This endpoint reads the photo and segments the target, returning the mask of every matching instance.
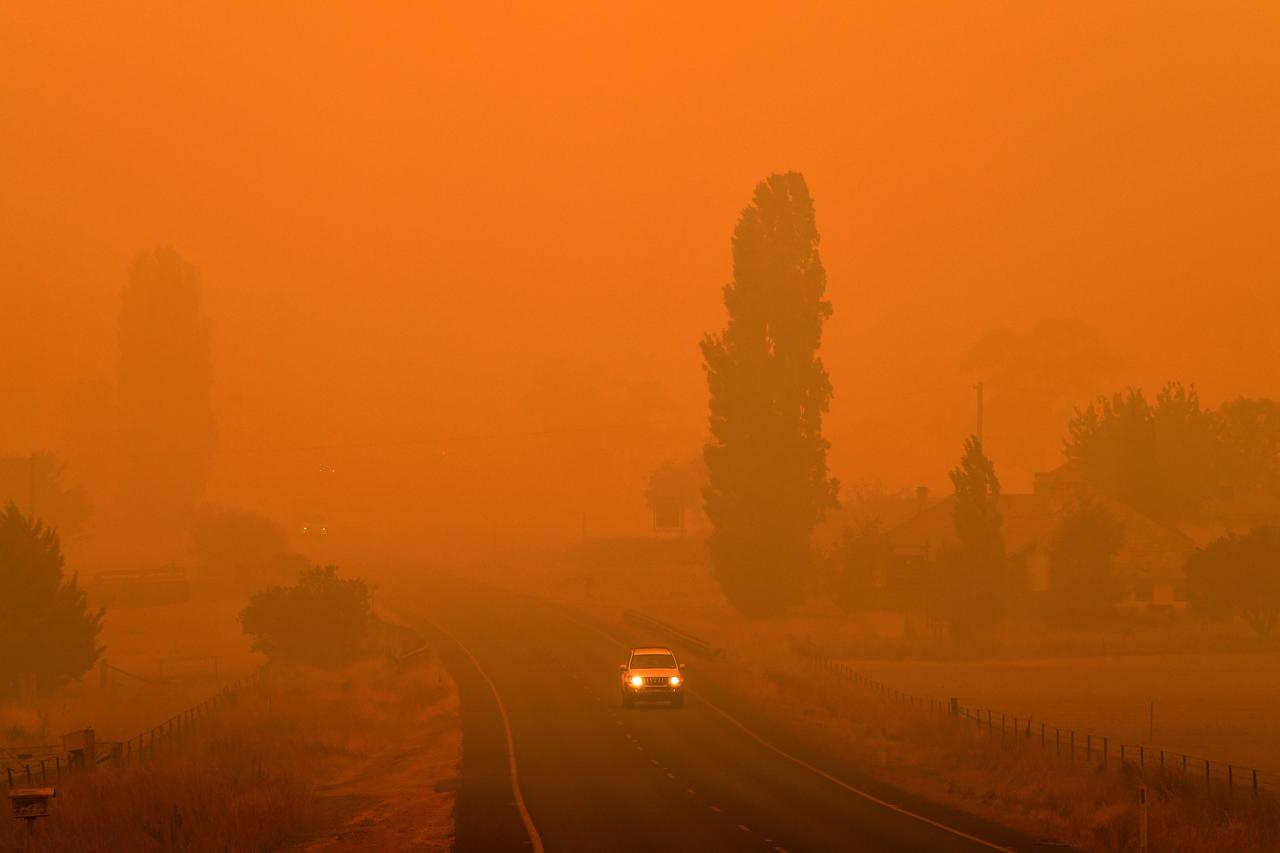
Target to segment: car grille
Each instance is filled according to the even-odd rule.
[[[658,676],[645,677],[644,680],[645,686],[669,686],[669,677],[663,676]]]

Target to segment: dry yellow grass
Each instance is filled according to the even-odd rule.
[[[1040,750],[1037,739],[991,737],[943,714],[913,708],[847,683],[796,667],[763,665],[738,660],[714,665],[717,678],[761,710],[828,750],[834,750],[876,775],[904,789],[1022,829],[1039,838],[1093,850],[1136,850],[1138,825],[1137,790],[1144,783],[1149,789],[1151,849],[1174,851],[1280,850],[1280,809],[1273,797],[1256,801],[1242,792],[1230,799],[1220,791],[1207,798],[1194,780],[1188,784],[1177,774],[1118,772],[1079,762],[1075,763]]]
[[[406,837],[419,849],[447,849],[451,838],[452,793],[435,791],[436,784],[456,775],[460,740],[455,689],[438,662],[432,661],[398,674],[387,664],[371,663],[335,672],[279,668],[205,719],[187,741],[162,750],[154,762],[63,776],[51,816],[37,824],[38,849],[51,851],[132,850],[249,851],[301,845],[303,849],[322,849],[326,840],[344,835],[368,845],[351,849],[394,849]],[[0,849],[20,848],[22,827],[10,819],[0,824]],[[410,823],[393,819],[399,805],[415,807]],[[398,800],[382,809],[389,790]]]
[[[54,744],[69,730],[93,727],[100,741],[120,741],[136,735],[207,698],[225,684],[256,669],[262,659],[251,652],[249,639],[242,633],[236,618],[244,603],[239,599],[199,600],[141,607],[110,607],[99,642],[105,647],[104,657],[110,665],[142,677],[136,678],[110,670],[108,687],[103,688],[98,668],[52,695],[40,696],[34,704],[0,703],[0,746]],[[202,658],[186,664],[187,673],[174,674],[180,658]],[[171,676],[160,682],[165,661]],[[218,672],[212,671],[215,657]]]

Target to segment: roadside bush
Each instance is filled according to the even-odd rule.
[[[302,556],[288,551],[287,535],[284,526],[273,520],[247,510],[217,506],[207,506],[201,510],[193,524],[191,532],[193,549],[204,577],[215,585],[246,593],[256,585],[265,582],[284,583],[309,567],[310,563]]]
[[[245,633],[254,636],[253,649],[266,655],[269,660],[300,663],[329,668],[341,666],[368,656],[373,651],[376,627],[380,624],[371,611],[371,587],[359,578],[339,579],[336,566],[313,567],[304,572],[295,586],[276,586],[255,594],[239,619]]]

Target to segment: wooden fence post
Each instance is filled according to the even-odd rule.
[[[1139,791],[1140,820],[1139,835],[1139,847],[1140,853],[1148,853],[1148,816],[1147,793],[1145,786],[1140,786]]]

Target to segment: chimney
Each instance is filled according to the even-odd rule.
[[[923,512],[926,507],[927,507],[929,498],[929,488],[926,486],[918,486],[916,490],[917,508],[917,512]]]

